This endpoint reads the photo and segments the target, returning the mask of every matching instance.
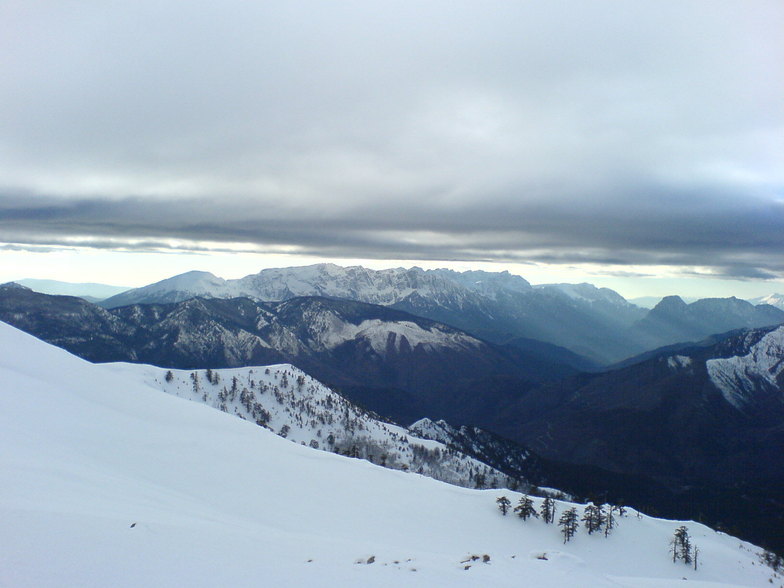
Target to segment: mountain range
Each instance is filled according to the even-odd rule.
[[[688,516],[697,504],[706,521],[720,522],[757,541],[784,547],[776,530],[784,523],[782,405],[782,346],[778,340],[784,312],[766,304],[756,306],[736,298],[699,300],[689,304],[677,297],[667,297],[649,311],[634,307],[612,292],[585,285],[534,286],[509,274],[412,270],[373,271],[332,266],[271,270],[242,280],[257,293],[242,292],[237,281],[226,282],[207,274],[184,275],[147,289],[145,296],[180,297],[180,301],[98,306],[77,298],[39,294],[13,283],[0,287],[0,319],[94,361],[130,361],[191,370],[287,363],[340,390],[346,398],[387,418],[414,426],[422,434],[487,463],[505,475],[522,475],[514,460],[533,454],[526,468],[540,462],[548,473],[537,480],[558,480],[567,490],[590,493],[603,488],[609,495],[674,516]],[[536,306],[538,318],[559,316],[564,329],[583,334],[589,322],[609,330],[610,307],[645,314],[613,332],[616,342],[643,353],[600,371],[594,362],[553,343],[519,336],[509,326]],[[428,312],[478,324],[472,331],[422,316]],[[493,325],[481,320],[482,316],[507,324],[504,337]],[[210,291],[196,298],[191,288]],[[439,418],[456,425],[435,426]],[[375,300],[372,304],[339,295]],[[400,309],[417,306],[419,314]],[[586,347],[585,338],[574,347]]]
[[[664,298],[654,309],[647,310],[630,303],[614,291],[587,284],[553,284],[533,286],[521,277],[504,272],[404,269],[370,270],[359,266],[341,267],[330,263],[310,266],[264,270],[237,280],[225,280],[206,272],[190,272],[114,296],[100,303],[107,308],[143,303],[179,302],[193,297],[216,298],[246,297],[259,301],[281,301],[300,296],[318,296],[353,300],[386,306],[457,327],[492,342],[525,345],[532,340],[564,347],[584,358],[581,369],[610,364],[654,348],[683,341],[698,340],[712,334],[735,328],[756,328],[784,322],[784,311],[766,304],[758,306],[736,298],[701,300],[689,305],[676,303],[677,297]]]
[[[426,416],[447,418],[454,421],[481,423],[483,416],[499,403],[542,381],[578,372],[568,362],[574,354],[560,349],[565,361],[554,359],[559,350],[551,345],[529,351],[511,345],[503,346],[487,342],[458,329],[391,308],[347,300],[304,296],[280,302],[256,302],[246,298],[224,299],[191,298],[178,303],[134,305],[107,310],[78,298],[40,294],[20,286],[0,285],[0,319],[92,361],[134,361],[175,368],[226,367],[289,362],[331,385],[339,387],[354,399],[404,423]]]
[[[345,268],[331,264],[319,264],[311,266],[265,270],[238,280],[224,280],[206,272],[191,272],[123,293],[103,301],[102,305],[109,308],[136,303],[178,302],[195,296],[219,298],[242,296],[261,301],[280,301],[299,296],[318,296],[353,300],[387,306],[458,327],[493,342],[505,343],[513,339],[534,339],[566,347],[593,360],[605,353],[594,352],[591,343],[603,334],[609,340],[601,349],[614,346],[613,333],[642,315],[639,310],[612,291],[587,285],[557,285],[535,288],[522,278],[505,272],[455,272],[450,270],[394,269],[376,271],[357,266]]]

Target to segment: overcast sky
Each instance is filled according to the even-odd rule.
[[[607,284],[641,284],[637,293],[688,284],[702,294],[784,289],[784,4],[781,0],[695,1],[358,1],[353,2],[55,1],[4,0],[0,12],[0,279],[35,277],[142,284],[192,269],[206,269],[234,278],[282,262],[292,265],[325,259],[383,267],[398,264],[509,269],[537,282],[537,276]]]

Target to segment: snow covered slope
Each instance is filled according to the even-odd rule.
[[[130,381],[137,380],[176,396],[199,402],[262,426],[291,441],[311,447],[367,460],[394,469],[419,473],[446,482],[467,487],[529,487],[521,470],[514,480],[479,461],[446,446],[440,439],[418,438],[402,427],[380,421],[377,416],[360,408],[295,367],[288,364],[251,368],[188,371],[184,370],[166,370],[151,366],[131,364],[116,364],[116,369],[122,370]]]
[[[214,587],[219,586],[451,586],[536,587],[771,586],[772,570],[759,564],[759,549],[691,522],[688,531],[701,551],[698,571],[670,560],[667,543],[680,523],[627,515],[609,538],[581,533],[565,545],[554,525],[501,516],[494,502],[500,492],[469,490],[297,445],[236,417],[168,395],[129,376],[125,365],[94,366],[0,323],[0,521],[0,586]],[[569,506],[559,502],[558,513]],[[514,503],[520,496],[508,493]]]
[[[707,360],[706,366],[710,379],[722,393],[727,402],[742,410],[748,405],[759,401],[760,394],[776,396],[780,402],[784,403],[784,326],[772,331],[751,347],[747,355]]]
[[[191,271],[139,288],[132,289],[116,294],[105,301],[110,308],[134,303],[143,299],[146,303],[163,303],[178,302],[199,296],[208,297],[231,297],[237,295],[236,290],[225,280],[209,272],[199,271]]]

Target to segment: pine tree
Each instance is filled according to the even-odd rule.
[[[544,498],[541,508],[540,513],[545,523],[550,524],[554,523],[555,511],[555,501],[548,496]]]
[[[526,494],[520,500],[518,504],[514,509],[515,512],[521,519],[526,520],[532,516],[538,518],[538,514],[534,506],[532,499]]]
[[[579,527],[578,515],[575,507],[571,507],[562,513],[558,523],[561,528],[561,532],[564,537],[564,543],[567,543],[576,533]]]
[[[504,516],[506,516],[510,506],[511,502],[506,496],[502,496],[496,499],[498,506]]]
[[[673,558],[673,563],[680,559],[682,561],[686,564],[692,563],[692,548],[690,539],[687,528],[684,526],[680,526],[675,531],[673,538],[670,543],[671,547],[671,551]]]
[[[171,382],[174,378],[174,376],[171,370],[168,370],[165,375],[165,381],[167,382]]]
[[[617,507],[607,504],[604,507],[604,534],[607,538],[614,528],[616,523],[614,513],[616,511]]]
[[[591,534],[601,529],[604,523],[604,516],[600,507],[597,506],[592,503],[590,503],[585,507],[582,519],[589,534]]]

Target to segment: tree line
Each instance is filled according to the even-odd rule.
[[[617,525],[617,518],[625,518],[627,510],[625,506],[606,504],[599,506],[591,502],[584,507],[581,517],[576,506],[569,507],[561,513],[557,524],[563,537],[564,544],[572,540],[578,532],[582,523],[588,534],[602,533],[607,539]],[[556,517],[556,502],[548,496],[544,498],[538,512],[530,495],[524,494],[513,508],[507,496],[501,496],[496,499],[497,506],[505,517],[510,511],[517,515],[521,520],[526,521],[531,518],[540,518],[547,524],[554,524]],[[698,565],[699,548],[693,545],[686,526],[681,526],[676,529],[670,544],[670,552],[674,562],[680,561],[697,569]],[[642,516],[637,513],[638,519]]]

